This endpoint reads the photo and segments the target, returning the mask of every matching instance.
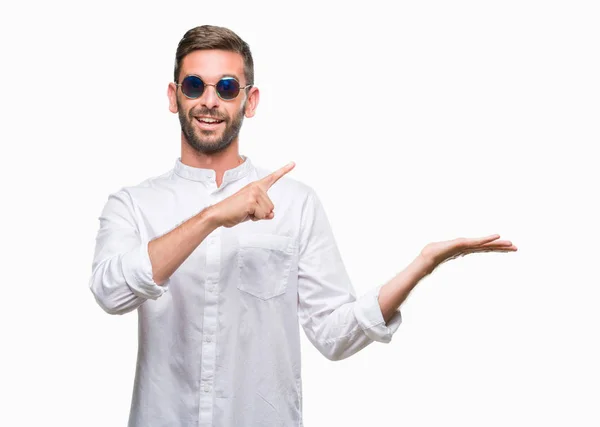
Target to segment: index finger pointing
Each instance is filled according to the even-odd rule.
[[[290,171],[295,167],[295,162],[291,162],[286,165],[270,174],[263,178],[263,182],[267,185],[267,189],[269,188],[282,177]]]

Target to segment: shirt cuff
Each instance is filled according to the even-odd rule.
[[[168,286],[170,282],[170,277],[162,286],[155,283],[153,279],[152,266],[149,255],[148,248],[149,240],[143,240],[141,244],[136,248],[124,254],[121,262],[123,274],[128,285],[131,289],[133,293],[142,298],[156,299],[168,290]]]
[[[389,321],[387,325],[384,320],[378,300],[379,292],[383,284],[370,290],[355,303],[354,308],[354,314],[360,326],[368,337],[372,340],[387,343],[391,341],[393,335],[401,324],[402,320],[400,308],[397,309],[396,312]]]

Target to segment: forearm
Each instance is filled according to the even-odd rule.
[[[380,288],[378,300],[384,320],[387,323],[393,316],[396,311],[412,290],[419,282],[423,278],[431,272],[431,263],[420,254],[401,272]]]
[[[154,281],[159,285],[163,284],[191,254],[209,234],[220,226],[211,207],[208,207],[167,233],[149,242],[148,249],[151,262]]]

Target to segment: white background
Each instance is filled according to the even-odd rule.
[[[88,288],[98,217],[109,193],[169,170],[180,152],[179,118],[168,111],[166,89],[172,79],[176,45],[187,29],[204,24],[228,26],[251,45],[261,97],[256,117],[244,120],[239,149],[258,165],[275,169],[294,159],[297,165],[289,175],[314,187],[322,200],[358,295],[398,274],[428,242],[498,233],[518,246],[518,252],[473,254],[446,263],[419,284],[403,305],[403,323],[390,344],[375,343],[348,359],[334,363],[323,358],[302,335],[305,426],[600,426],[600,359],[598,158],[600,105],[599,6],[594,1],[461,1],[275,3],[245,2],[171,2],[156,6],[146,2],[25,2],[1,5],[2,92],[1,159],[2,187],[2,329],[0,425],[125,426],[130,404],[137,347],[137,313],[111,317],[100,309]]]

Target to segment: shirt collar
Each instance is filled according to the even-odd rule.
[[[174,170],[177,175],[185,179],[204,182],[214,182],[217,173],[212,169],[194,167],[181,163],[181,157],[178,157],[176,161]],[[249,173],[253,166],[250,160],[247,156],[241,155],[244,161],[239,165],[231,169],[225,171],[223,177],[223,183],[235,181],[249,174]]]

